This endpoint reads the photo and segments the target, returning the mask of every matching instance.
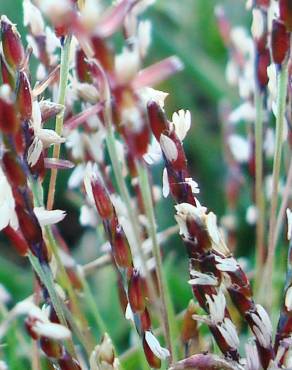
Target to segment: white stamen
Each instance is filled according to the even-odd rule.
[[[33,325],[33,329],[38,335],[56,340],[65,340],[70,338],[71,337],[71,333],[69,329],[68,329],[62,325],[54,323],[48,322],[46,322],[36,321],[35,325]]]
[[[185,137],[190,128],[191,124],[191,115],[189,110],[184,111],[182,109],[177,112],[173,113],[172,119],[172,123],[174,127],[175,132],[180,140],[182,141]]]
[[[216,264],[216,268],[221,271],[228,272],[234,272],[238,270],[239,266],[236,260],[232,257],[224,258],[219,257],[221,256],[215,256]]]
[[[288,311],[291,311],[292,309],[292,288],[291,286],[287,289],[285,297],[285,305]]]
[[[15,212],[15,202],[10,185],[1,167],[0,168],[0,231],[4,228],[9,225],[15,229],[19,228],[18,227],[18,220],[17,216]]]
[[[260,365],[258,353],[257,349],[254,343],[247,343],[248,344],[245,344],[246,359],[247,365],[247,369],[245,370],[260,370]]]
[[[269,317],[267,313],[261,305],[257,304],[256,306],[257,310],[257,314],[252,312],[251,316],[255,324],[253,327],[254,332],[263,347],[267,348],[271,344],[272,334],[272,325]]]
[[[47,210],[43,208],[45,207],[34,207],[34,212],[41,226],[52,225],[57,223],[61,221],[65,218],[66,214],[66,212],[62,210]]]
[[[211,295],[213,296],[206,295],[206,299],[209,307],[210,315],[211,319],[214,324],[217,324],[223,322],[225,313],[226,302],[225,297],[222,291],[220,289],[217,294]]]
[[[43,148],[43,145],[41,140],[36,136],[35,137],[33,141],[28,150],[27,155],[27,159],[28,163],[30,166],[34,166],[38,161],[42,152]]]
[[[161,133],[160,140],[161,147],[168,161],[173,162],[174,160],[175,162],[178,157],[178,151],[176,146],[172,139],[171,139],[167,136]]]
[[[162,182],[163,184],[162,189],[162,193],[164,198],[167,198],[168,194],[169,196],[170,189],[167,170],[168,169],[164,168],[163,173],[163,177]]]
[[[185,178],[185,182],[191,187],[191,190],[193,194],[198,194],[200,193],[200,189],[199,188],[198,183],[191,178]]]
[[[190,272],[193,278],[188,281],[189,284],[192,285],[208,285],[215,286],[218,284],[218,280],[217,279],[213,274],[205,274],[198,271],[192,270]]]
[[[229,318],[225,318],[223,323],[222,324],[217,326],[218,329],[222,335],[229,346],[233,348],[238,348],[240,343],[236,329],[234,325],[230,319]]]
[[[163,360],[170,356],[169,350],[165,348],[162,347],[157,339],[150,331],[146,331],[145,334],[145,339],[152,352],[154,353],[154,355]]]

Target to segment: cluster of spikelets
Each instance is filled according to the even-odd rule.
[[[96,0],[47,0],[37,1],[23,0],[24,23],[28,30],[26,50],[15,25],[5,16],[1,16],[1,73],[3,83],[0,88],[1,169],[0,176],[0,227],[20,255],[28,257],[34,270],[36,282],[34,294],[13,307],[0,325],[0,338],[5,341],[5,334],[16,317],[24,314],[26,331],[37,344],[37,356],[42,356],[56,369],[114,370],[122,367],[107,332],[99,342],[94,338],[80,303],[84,299],[100,299],[90,295],[85,273],[99,261],[93,261],[91,266],[81,266],[71,257],[69,249],[56,224],[66,216],[65,211],[53,209],[58,171],[74,168],[67,187],[84,195],[79,219],[82,225],[97,228],[101,223],[107,253],[116,273],[121,308],[137,333],[146,359],[151,368],[160,368],[164,363],[172,369],[243,369],[250,370],[288,368],[291,364],[292,285],[290,263],[275,341],[270,317],[262,305],[255,303],[248,277],[227,246],[234,246],[234,217],[241,180],[242,163],[248,162],[250,174],[255,178],[255,208],[257,227],[257,245],[259,268],[268,279],[276,242],[276,218],[279,172],[278,145],[282,144],[284,116],[289,123],[290,108],[286,106],[289,63],[290,33],[292,29],[292,14],[290,1],[256,1],[252,4],[254,20],[251,39],[241,30],[231,30],[222,10],[217,11],[219,26],[231,56],[227,71],[228,80],[238,86],[243,105],[224,117],[230,124],[226,130],[227,162],[230,173],[227,195],[229,212],[222,221],[227,235],[223,235],[213,212],[209,212],[198,200],[199,189],[188,170],[183,141],[191,125],[190,112],[181,110],[168,119],[164,111],[164,102],[167,94],[152,87],[183,68],[177,57],[170,57],[145,68],[142,65],[151,41],[151,24],[140,15],[153,1],[149,0],[121,0],[108,8]],[[189,258],[190,283],[197,304],[191,301],[184,314],[181,338],[175,336],[171,327],[170,302],[163,272],[160,245],[178,228]],[[270,238],[265,262],[265,220],[262,207],[263,148],[258,149],[258,138],[252,129],[249,143],[235,133],[234,123],[243,120],[259,124],[272,109],[277,119],[271,203]],[[165,166],[162,177],[162,196],[172,196],[175,203],[175,217],[179,226],[157,233],[154,209],[161,195],[151,178],[151,167],[162,160]],[[250,330],[251,338],[242,340],[238,334],[239,326],[230,312],[235,308]],[[200,324],[206,325],[223,356],[211,354],[212,344],[200,334]],[[112,46],[112,36],[122,32],[125,43],[120,54],[116,54]],[[50,173],[50,180],[46,205],[43,193],[43,180]],[[153,323],[158,323],[165,345],[165,349],[156,337]],[[30,58],[39,60],[35,77],[30,74]],[[185,358],[177,363],[181,340],[185,347]],[[60,160],[60,145],[66,144],[68,157]],[[56,119],[55,129],[44,128],[50,119]],[[289,227],[287,236],[291,236],[291,214],[288,209]],[[279,86],[275,89],[273,78],[279,78]],[[266,124],[265,139],[271,131]],[[0,367],[6,369],[5,358]],[[240,346],[245,345],[244,355]]]

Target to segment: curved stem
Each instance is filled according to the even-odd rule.
[[[273,262],[275,250],[275,242],[274,244],[275,235],[276,217],[278,201],[278,188],[280,175],[282,151],[283,133],[286,104],[287,93],[288,75],[288,65],[287,62],[282,65],[278,73],[277,105],[276,124],[276,139],[273,165],[272,184],[272,194],[270,212],[268,247],[268,252],[264,275],[266,288],[271,288],[272,284]],[[269,299],[270,305],[272,301]]]
[[[168,290],[167,287],[167,283],[163,271],[163,269],[160,248],[158,241],[157,234],[155,217],[152,197],[151,190],[149,182],[148,172],[146,166],[137,161],[138,176],[144,205],[146,214],[149,222],[148,229],[149,235],[152,241],[153,251],[154,256],[156,264],[156,271],[158,282],[159,291],[161,296],[161,301],[162,305],[161,309],[164,327],[164,331],[167,345],[170,351],[171,356],[170,359],[170,363],[176,360],[174,353],[175,345],[175,341],[170,329],[170,321],[168,309],[168,303],[171,301],[167,295]]]
[[[257,212],[256,239],[256,265],[257,275],[259,276],[262,270],[264,259],[264,243],[265,221],[265,202],[263,188],[263,95],[256,86],[255,93],[255,106],[256,110],[255,131],[255,160],[256,164],[255,185],[255,193]]]
[[[287,177],[287,178],[284,190],[281,204],[277,219],[273,244],[273,248],[275,249],[276,247],[280,232],[283,224],[283,220],[288,203],[291,192],[292,184],[292,160],[291,158]]]
[[[94,318],[98,329],[100,330],[101,334],[103,334],[107,331],[106,326],[100,313],[96,303],[94,299],[88,283],[84,275],[81,266],[80,269],[79,277],[81,281],[86,299],[86,300]]]
[[[53,254],[55,258],[58,269],[61,284],[65,289],[72,304],[72,310],[76,316],[83,329],[82,330],[78,328],[78,331],[82,332],[79,336],[82,336],[82,340],[88,353],[92,349],[94,345],[92,337],[88,331],[88,325],[87,321],[80,308],[78,300],[70,281],[70,280],[61,259],[56,241],[50,226],[45,226],[44,228],[49,247]],[[42,189],[40,183],[31,179],[30,184],[31,184],[31,188],[34,198],[35,205],[40,207],[44,206],[43,201]],[[87,331],[84,333],[83,335],[83,331]],[[77,327],[77,324],[74,326]]]
[[[66,91],[69,73],[70,59],[70,52],[72,36],[68,35],[65,42],[63,49],[62,47],[61,59],[60,80],[59,85],[59,89],[58,104],[65,105]],[[47,209],[50,210],[53,208],[54,199],[57,176],[57,169],[52,169],[51,172],[48,195],[47,205]],[[58,135],[62,134],[64,118],[64,109],[57,115],[56,119],[55,130]],[[59,159],[60,154],[60,144],[55,144],[53,150],[53,158]]]
[[[53,306],[57,316],[59,320],[62,325],[68,328],[60,297],[58,295],[55,290],[53,279],[51,271],[48,266],[42,266],[39,262],[37,258],[30,252],[28,252],[28,257],[31,264],[34,270],[46,288],[50,297]],[[76,356],[74,345],[72,339],[67,341],[68,349],[71,355]]]
[[[106,143],[110,158],[118,188],[122,198],[126,206],[129,219],[131,223],[139,257],[141,261],[141,265],[145,274],[146,281],[149,289],[149,294],[152,301],[155,302],[156,296],[154,283],[147,267],[145,254],[142,247],[142,242],[140,232],[140,228],[137,215],[132,205],[130,196],[122,171],[116,146],[113,127],[111,101],[111,95],[109,83],[106,75],[103,69],[96,59],[95,62],[99,69],[103,77],[104,83],[104,119],[107,132],[106,139]]]
[[[153,281],[146,264],[146,258],[142,246],[142,242],[139,229],[138,218],[134,209],[132,205],[130,195],[125,182],[120,165],[116,148],[114,135],[111,123],[107,128],[108,132],[106,139],[107,146],[109,153],[113,169],[119,190],[128,212],[129,219],[131,223],[133,230],[133,236],[134,234],[137,250],[146,279],[149,288],[149,292],[153,301],[155,301],[156,296],[155,289]]]

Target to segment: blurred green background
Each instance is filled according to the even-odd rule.
[[[180,57],[184,64],[184,70],[166,82],[160,85],[159,89],[171,93],[166,102],[166,108],[170,118],[173,111],[180,109],[190,109],[192,117],[192,127],[184,143],[192,176],[199,184],[201,190],[200,201],[220,216],[225,212],[224,184],[225,178],[225,165],[223,160],[220,122],[218,116],[218,105],[221,100],[227,100],[235,105],[237,101],[237,92],[230,89],[225,82],[225,66],[228,56],[220,37],[214,15],[214,8],[220,2],[213,0],[157,0],[156,4],[147,11],[146,17],[153,21],[153,39],[146,65],[174,54]],[[119,352],[129,347],[129,325],[124,319],[119,306],[116,292],[112,288],[115,284],[115,278],[111,268],[106,268],[93,276],[90,282],[99,308],[110,333],[118,345]],[[59,177],[56,207],[68,211],[69,215],[61,225],[62,231],[79,263],[87,262],[99,254],[95,233],[91,230],[83,230],[78,225],[78,211],[69,201],[65,186],[68,175],[64,174]],[[176,312],[183,311],[192,295],[188,283],[188,263],[184,248],[178,237],[174,237],[164,245],[165,267]],[[0,282],[6,287],[13,297],[10,305],[30,294],[32,290],[32,275],[26,261],[17,257],[6,242],[2,242],[0,253]],[[0,13],[5,14],[15,23],[24,39],[25,31],[22,25],[22,0],[0,0]],[[244,8],[244,1],[220,0],[233,24],[246,25],[250,20]],[[159,229],[175,224],[173,204],[170,200],[162,200],[157,207],[157,214]],[[247,255],[249,250],[253,248],[252,230],[245,225],[242,232],[246,237],[239,249],[241,254]],[[154,170],[154,179],[157,184],[161,184],[162,166],[157,166]],[[19,365],[11,363],[11,369],[16,370]]]

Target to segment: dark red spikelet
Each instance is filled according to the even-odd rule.
[[[32,95],[30,83],[27,76],[25,72],[21,71],[20,70],[18,77],[18,82],[16,100],[21,120],[28,120],[31,118],[32,112]]]
[[[34,219],[36,220],[33,219],[31,214],[29,214],[26,210],[21,207],[20,208],[17,204],[16,209],[16,210],[18,217],[20,228],[27,242],[31,244],[35,244],[39,243],[42,239],[42,232],[40,227],[36,218]]]
[[[131,308],[134,313],[139,312],[143,312],[145,309],[145,298],[142,279],[138,271],[134,269],[131,276],[129,283],[128,294],[129,302],[131,306]]]
[[[61,358],[63,350],[61,345],[58,342],[46,337],[41,337],[40,340],[40,346],[43,352],[49,357],[56,359]]]
[[[12,24],[6,16],[1,16],[1,34],[3,53],[6,61],[14,70],[20,67],[24,59],[24,51],[23,46],[21,42],[19,33],[18,33],[14,24]]]
[[[282,64],[289,50],[290,42],[290,35],[287,31],[285,25],[281,22],[275,19],[274,18],[272,27],[271,44],[272,56],[274,63],[278,64]]]
[[[25,175],[21,167],[21,166],[14,156],[9,152],[5,152],[2,159],[2,162],[4,166],[5,174],[7,175],[8,179],[11,184],[16,187],[21,186],[25,186],[27,180]]]
[[[129,245],[127,241],[123,230],[120,225],[118,225],[113,236],[112,245],[113,252],[115,260],[118,266],[126,268],[128,268],[132,266],[132,257]]]
[[[292,4],[291,0],[279,0],[280,15],[280,19],[284,22],[285,25],[287,30],[291,32],[292,30]]]
[[[13,246],[21,256],[25,256],[27,253],[29,248],[27,243],[25,239],[23,237],[20,231],[15,230],[10,226],[8,225],[2,230],[4,233],[8,238],[12,244]]]
[[[257,62],[257,78],[259,86],[263,89],[264,88],[265,88],[268,83],[269,80],[267,72],[267,69],[270,64],[270,53],[268,49],[266,49],[266,50],[258,55]]]
[[[91,81],[91,79],[88,68],[88,65],[85,60],[86,60],[86,56],[84,52],[81,48],[78,48],[76,52],[76,58],[75,56],[76,64],[76,69],[78,80],[81,82],[86,82],[90,83]]]
[[[153,101],[150,101],[147,106],[149,122],[153,133],[156,138],[159,142],[160,136],[164,131],[168,129],[168,122],[163,111],[159,105],[159,104]]]
[[[106,189],[101,182],[97,177],[93,177],[91,181],[92,191],[96,207],[99,214],[101,218],[105,220],[111,218],[114,212],[111,200],[108,193]]]
[[[4,85],[1,87],[0,94],[0,128],[3,133],[8,134],[14,134],[18,131],[20,124],[19,120],[17,116],[17,112],[15,110],[14,101],[11,90],[10,90],[8,85]]]
[[[144,312],[140,314],[141,326],[143,331],[147,331],[150,330],[151,326],[151,321],[149,313],[149,312],[146,307]]]
[[[8,84],[11,88],[12,89],[16,88],[15,87],[15,80],[13,75],[9,70],[4,60],[2,55],[0,53],[0,60],[1,72],[2,80],[4,84]]]
[[[161,360],[153,353],[148,344],[145,338],[145,334],[144,333],[143,340],[143,347],[146,359],[151,368],[159,369],[161,366]]]

